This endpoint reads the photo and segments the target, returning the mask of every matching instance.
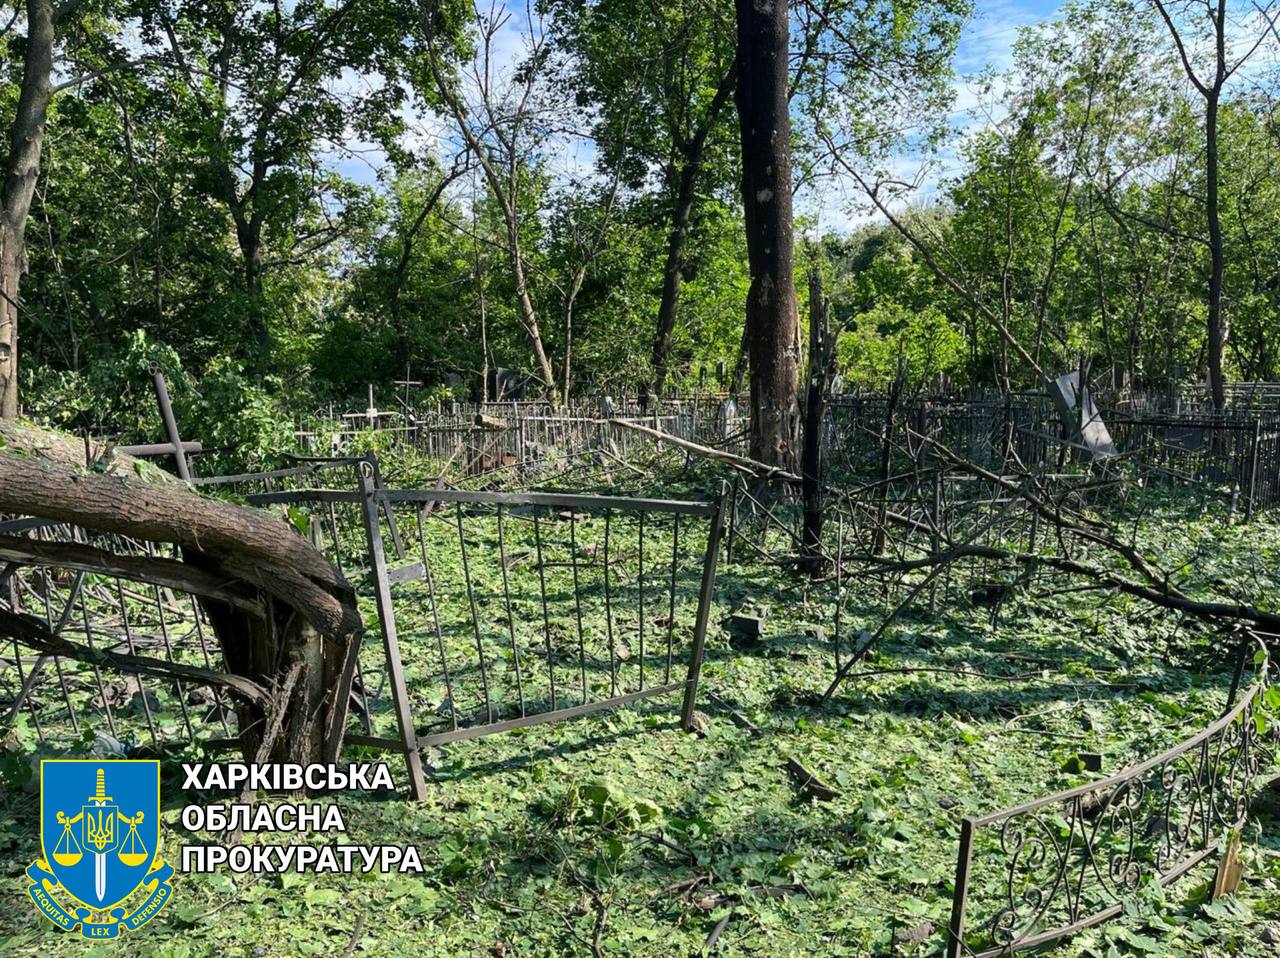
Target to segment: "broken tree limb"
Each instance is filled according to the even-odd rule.
[[[259,617],[266,615],[263,604],[250,596],[240,594],[232,588],[235,580],[213,575],[179,561],[170,559],[120,555],[79,543],[47,541],[0,535],[0,559],[26,565],[66,569],[118,577],[177,590],[223,602]]]
[[[727,465],[745,474],[763,479],[780,481],[797,485],[802,483],[801,477],[789,471],[760,462],[754,459],[696,443],[630,420],[617,418],[606,421],[614,426],[633,431],[657,440],[700,455],[704,457]]]
[[[107,475],[74,469],[57,462],[13,454],[0,450],[0,511],[69,523],[92,530],[175,544],[205,556],[214,565],[234,563],[250,582],[299,611],[326,636],[339,637],[352,634],[360,625],[351,588],[342,575],[283,520],[259,511],[194,495],[185,484],[153,484],[126,475]]]
[[[961,471],[967,471],[999,486],[1023,499],[1036,513],[1060,529],[1066,529],[1088,541],[1118,553],[1137,571],[1151,582],[1167,584],[1167,575],[1155,567],[1133,547],[1105,533],[1110,528],[1106,523],[1071,510],[1065,510],[1059,505],[1051,506],[1028,490],[1026,483],[1020,484],[1006,477],[998,475],[959,456],[942,443],[918,433],[908,427],[908,431],[930,445],[941,456]]]
[[[1060,556],[1024,553],[985,545],[960,544],[938,553],[909,560],[872,560],[878,567],[895,571],[910,571],[943,566],[962,558],[983,558],[1026,566],[1041,566],[1092,580],[1088,588],[1108,588],[1143,599],[1159,607],[1184,613],[1203,620],[1217,623],[1223,620],[1250,622],[1269,632],[1280,630],[1280,613],[1269,612],[1246,603],[1215,600],[1195,600],[1172,588],[1162,588],[1131,580],[1105,568]]]

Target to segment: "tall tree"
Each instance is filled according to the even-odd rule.
[[[26,0],[26,32],[17,104],[9,129],[8,148],[0,191],[0,419],[13,419],[18,413],[19,322],[21,306],[21,277],[26,268],[26,226],[39,175],[49,107],[55,88],[52,82],[58,27],[68,22],[81,5],[80,0],[68,0],[59,6],[48,0]]]
[[[730,166],[716,150],[731,141],[729,119],[736,76],[733,23],[724,7],[710,2],[652,2],[648,0],[557,0],[553,5],[559,42],[575,56],[573,81],[581,97],[596,109],[595,137],[603,166],[626,169],[628,186],[638,189],[656,179],[667,233],[652,350],[651,378],[643,383],[644,394],[663,392],[669,372],[682,290],[689,268],[691,230],[698,199],[728,179]],[[638,111],[646,120],[641,124],[633,120]]]
[[[434,6],[426,21],[428,54],[422,86],[440,98],[462,144],[476,160],[505,223],[505,245],[520,321],[526,333],[539,374],[549,395],[558,395],[557,382],[532,291],[525,248],[526,212],[520,203],[531,175],[537,175],[539,153],[552,133],[544,118],[555,108],[544,96],[543,82],[548,70],[550,51],[542,24],[531,16],[525,26],[523,60],[514,72],[506,72],[495,48],[512,18],[510,12],[492,5],[485,10],[474,9],[473,34],[477,53],[463,70],[452,69],[436,39],[439,19]]]
[[[307,224],[308,213],[324,207],[334,180],[321,159],[324,152],[342,148],[353,131],[392,149],[400,126],[396,111],[403,99],[402,68],[410,46],[402,24],[411,22],[410,9],[391,0],[377,2],[310,0],[268,6],[249,0],[212,4],[195,0],[173,0],[144,7],[144,39],[172,60],[178,130],[192,140],[201,155],[202,186],[230,217],[241,262],[241,280],[248,352],[260,370],[266,366],[272,343],[271,323],[264,295],[264,277],[273,266],[268,247],[275,239],[285,264],[304,252],[318,250],[340,238],[342,222],[328,216]],[[380,83],[347,84],[350,74],[379,77]]]
[[[762,462],[785,469],[793,467],[798,413],[797,302],[793,278],[794,252],[790,126],[788,87],[789,21],[787,0],[736,0],[739,81],[736,96],[742,151],[742,193],[751,283],[746,301],[746,336],[750,374],[751,456]]]
[[[1223,357],[1231,329],[1222,308],[1226,260],[1221,214],[1220,192],[1219,117],[1224,89],[1228,81],[1274,33],[1280,14],[1280,5],[1273,0],[1265,5],[1254,2],[1238,13],[1252,22],[1251,37],[1229,19],[1228,0],[1152,0],[1169,32],[1189,81],[1204,101],[1205,185],[1205,212],[1210,263],[1207,297],[1207,361],[1210,390],[1215,409],[1222,412],[1226,403]],[[1206,45],[1211,51],[1206,58],[1198,54]],[[1203,57],[1208,65],[1194,62]]]

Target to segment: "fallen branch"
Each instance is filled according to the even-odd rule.
[[[623,419],[607,420],[617,427],[633,431],[657,440],[698,454],[704,457],[727,465],[745,474],[763,479],[776,480],[798,485],[802,483],[801,477],[785,470],[771,466],[753,459],[699,444],[635,422]]]
[[[176,560],[121,555],[79,543],[43,541],[11,536],[0,536],[0,559],[32,566],[52,567],[119,577],[179,591],[223,602],[260,618],[266,613],[263,604],[228,587],[234,581],[213,575]]]
[[[787,770],[800,789],[811,797],[822,800],[830,800],[840,796],[840,792],[826,783],[783,749],[779,748]],[[733,723],[746,730],[755,738],[761,738],[764,734],[763,730],[742,713],[712,693],[710,700],[728,714]]]

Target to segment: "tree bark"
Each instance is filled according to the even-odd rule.
[[[1209,384],[1215,411],[1224,412],[1226,403],[1223,359],[1228,333],[1222,314],[1222,300],[1225,260],[1220,216],[1219,187],[1218,117],[1220,93],[1220,86],[1214,86],[1206,98],[1205,123],[1206,151],[1206,209],[1211,266],[1208,293],[1207,330],[1207,360]]]
[[[177,588],[197,598],[218,640],[228,672],[242,680],[236,706],[244,755],[254,761],[332,762],[338,754],[347,712],[352,658],[362,626],[353,590],[340,573],[286,522],[258,511],[199,496],[171,478],[152,483],[138,479],[137,462],[125,456],[102,472],[85,470],[83,446],[72,438],[15,424],[1,431],[6,443],[0,455],[0,511],[178,547],[183,560],[116,554],[75,542],[42,542],[6,536],[1,552],[22,564],[53,565]],[[43,652],[41,636],[31,635],[16,611],[0,620],[0,631]],[[106,665],[163,672],[166,662],[121,661]],[[94,652],[76,647],[55,652],[78,657]],[[254,692],[258,689],[270,691],[270,702]]]
[[[751,457],[781,468],[791,468],[795,458],[795,435],[798,418],[798,357],[796,352],[797,308],[792,272],[793,256],[792,181],[788,89],[788,4],[783,0],[736,0],[739,77],[736,100],[740,126],[743,168],[742,191],[751,282],[746,303],[746,326],[750,371]]]
[[[722,78],[710,105],[703,125],[683,144],[677,144],[683,163],[676,175],[676,187],[663,274],[663,283],[652,355],[652,393],[660,399],[666,387],[673,335],[678,316],[681,287],[684,279],[690,222],[703,166],[706,144],[737,84],[737,62],[735,58]],[[648,399],[647,382],[641,394]]]
[[[834,342],[831,337],[829,303],[823,293],[820,274],[815,263],[810,275],[809,288],[810,340],[801,473],[804,510],[802,541],[804,566],[810,576],[817,576],[822,571],[823,487],[822,430],[826,393],[834,356]]]
[[[665,390],[673,336],[678,314],[680,293],[684,277],[689,226],[701,160],[685,164],[678,174],[678,186],[672,217],[672,228],[668,238],[667,252],[663,273],[663,281],[652,354],[653,394],[659,400]]]
[[[38,177],[49,102],[52,95],[52,74],[55,31],[55,13],[51,0],[28,0],[26,6],[28,27],[19,97],[9,138],[9,150],[0,197],[0,419],[14,419],[18,413],[18,377],[20,278],[26,266],[25,234],[26,224]]]
[[[264,368],[271,349],[271,338],[263,297],[263,263],[262,220],[257,212],[247,218],[238,214],[234,217],[238,244],[242,259],[242,274],[244,289],[250,304],[247,317],[249,339],[253,344],[258,354],[256,358],[259,368]]]
[[[1165,0],[1153,0],[1153,4],[1167,27],[1178,53],[1185,74],[1205,101],[1204,130],[1206,153],[1206,221],[1211,262],[1208,288],[1206,353],[1210,391],[1215,410],[1222,413],[1226,404],[1223,358],[1230,331],[1221,310],[1225,266],[1225,256],[1221,226],[1219,195],[1218,117],[1222,91],[1227,81],[1261,47],[1261,39],[1233,63],[1228,63],[1226,0],[1208,0],[1204,10],[1211,22],[1214,55],[1212,73],[1202,79],[1192,63],[1193,48],[1189,48]],[[1272,16],[1259,8],[1264,31],[1277,29]]]

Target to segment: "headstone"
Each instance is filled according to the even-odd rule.
[[[492,401],[518,401],[524,399],[528,377],[519,371],[511,368],[497,367],[490,371],[489,393]]]
[[[1079,373],[1074,371],[1058,377],[1050,390],[1054,403],[1072,441],[1084,446],[1089,452],[1093,461],[1109,458],[1117,454],[1114,443],[1097,407],[1092,401],[1087,384],[1081,386]]]
[[[721,411],[722,419],[722,439],[727,440],[732,438],[736,427],[737,413],[736,401],[731,397],[724,400]]]

